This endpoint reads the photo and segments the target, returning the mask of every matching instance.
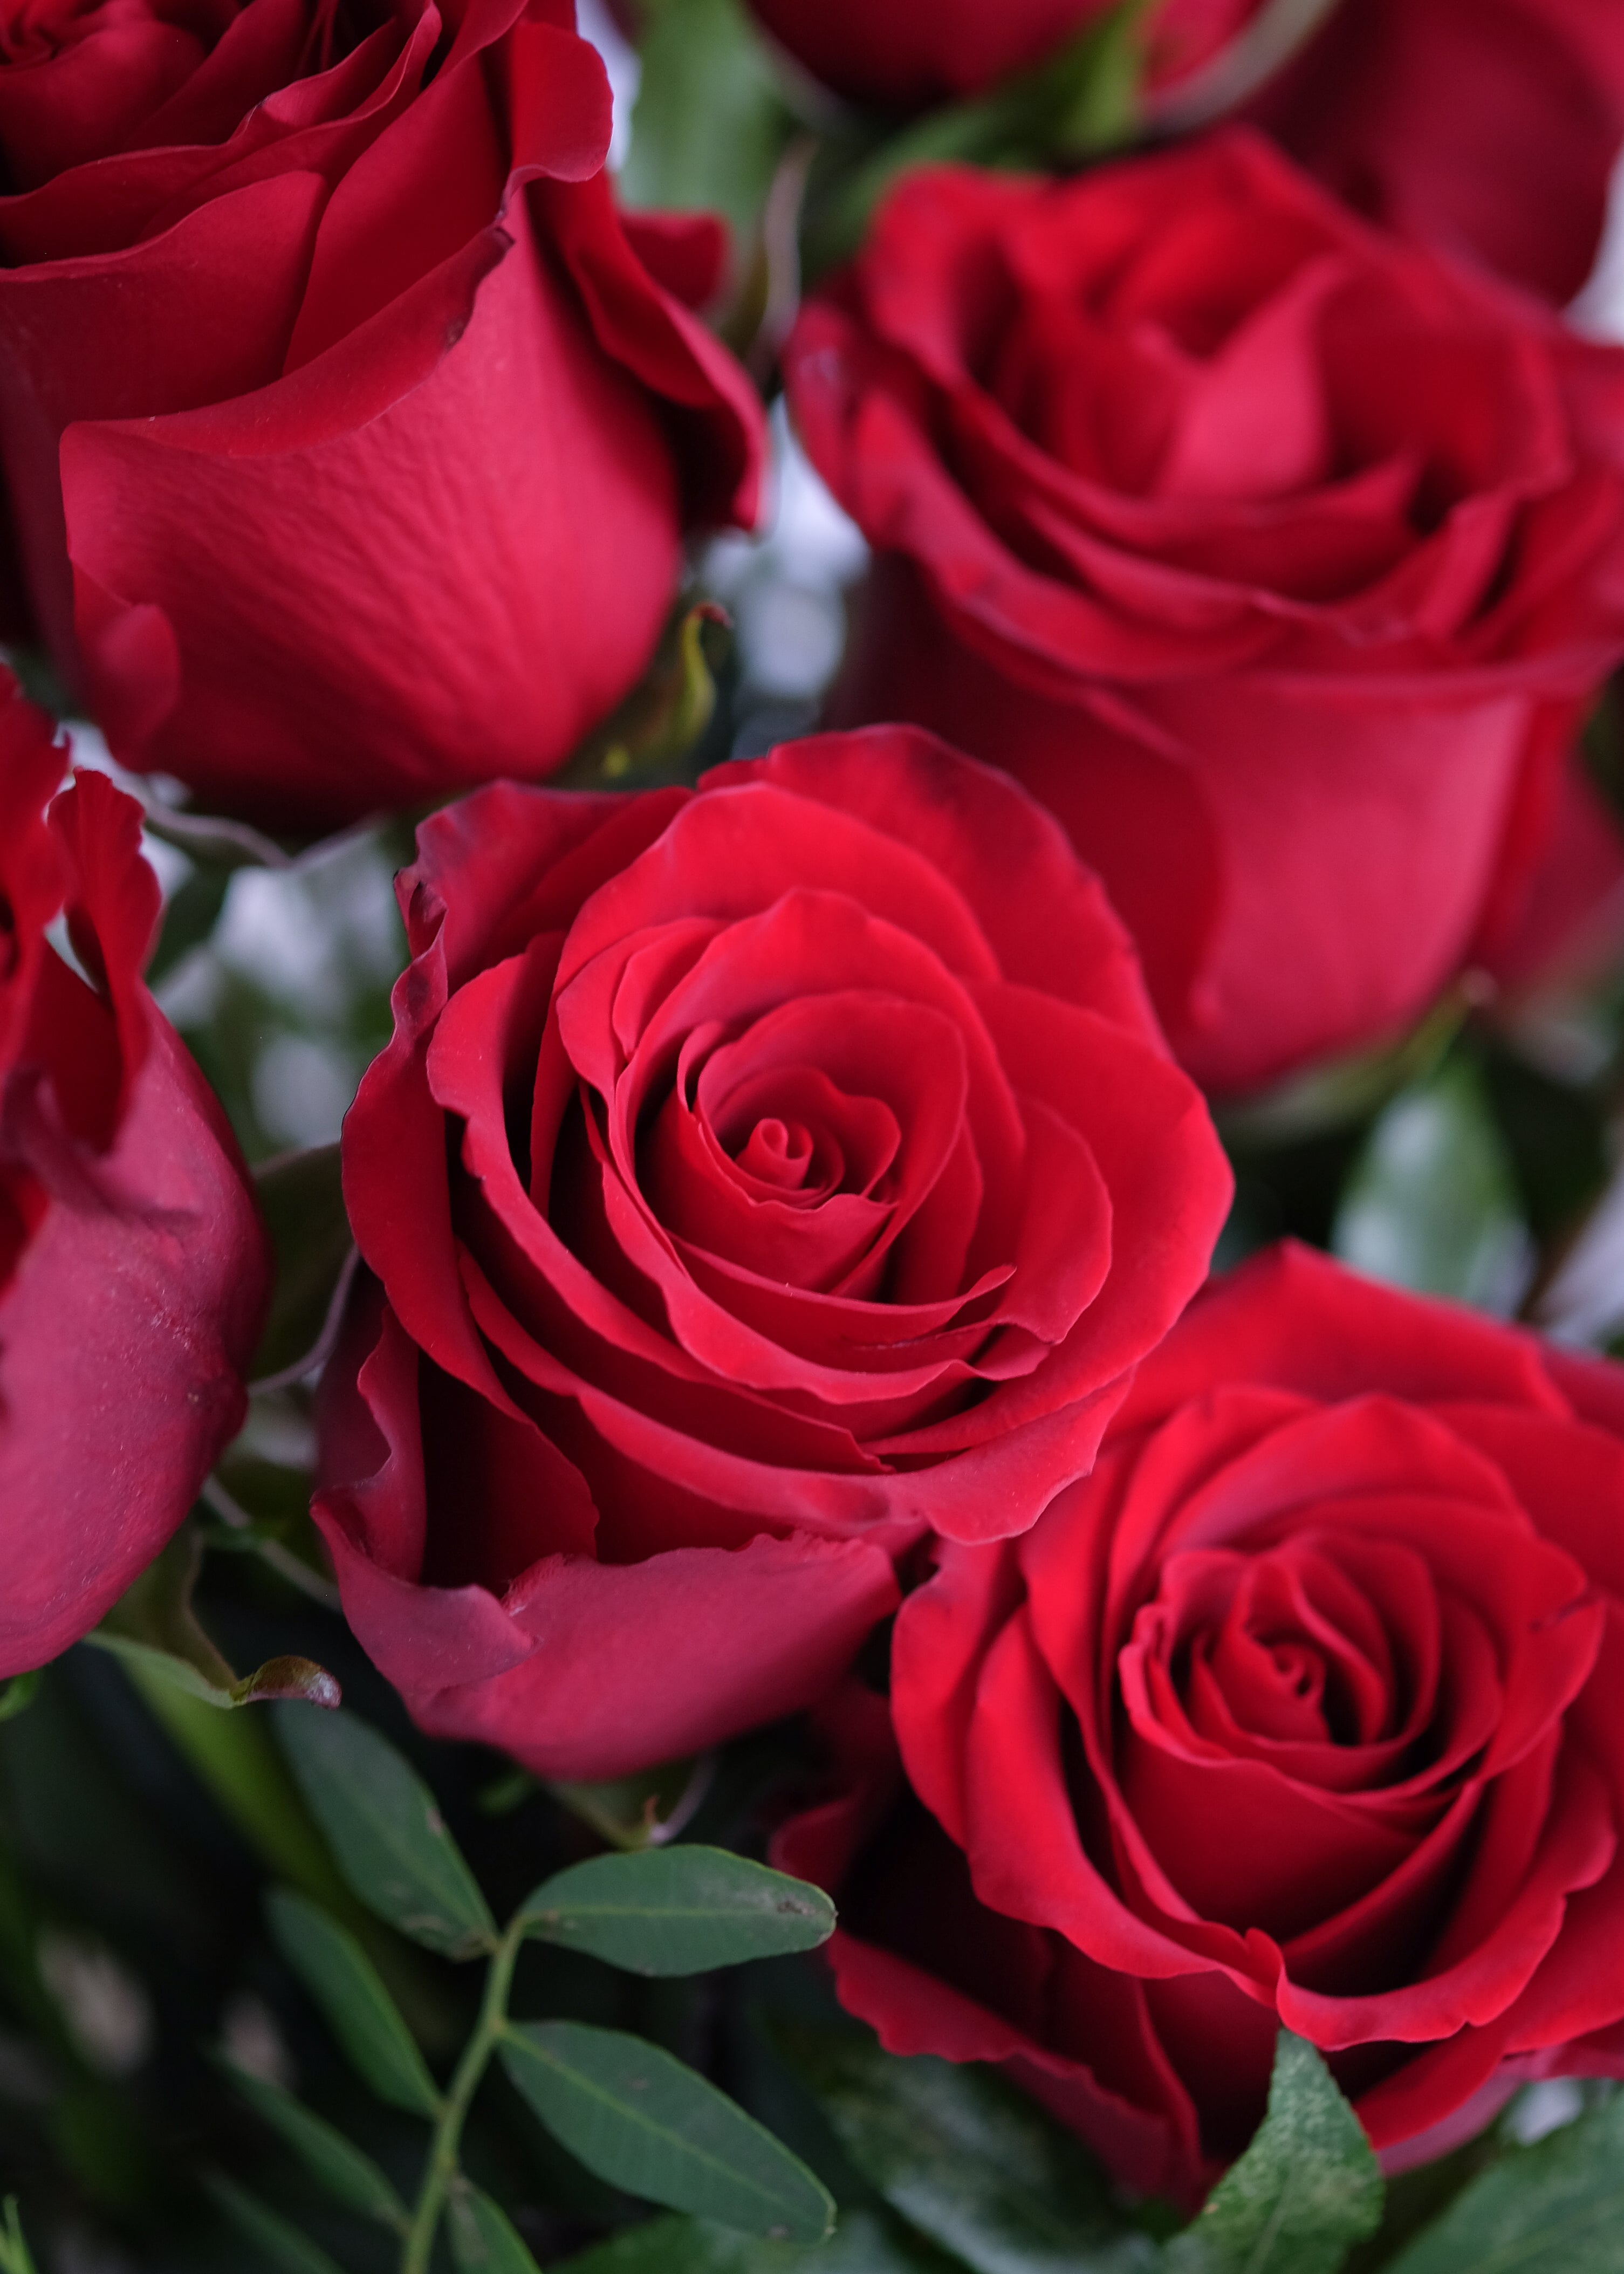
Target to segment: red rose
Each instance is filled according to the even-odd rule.
[[[344,1131],[345,1192],[360,1249],[385,1298],[335,1370],[323,1473],[350,1481],[317,1500],[352,1627],[428,1730],[500,1743],[549,1775],[605,1777],[710,1743],[815,1698],[896,1598],[891,1556],[926,1531],[981,1540],[1026,1529],[1063,1485],[1086,1472],[1136,1361],[1158,1341],[1203,1276],[1230,1182],[1198,1094],[1166,1058],[1123,931],[1051,820],[1009,781],[907,729],[810,740],[705,775],[700,787],[620,798],[496,787],[426,822],[400,889],[413,960],[395,990],[395,1040],[367,1074]]]
[[[714,284],[721,242],[711,222],[620,219],[602,167],[611,124],[608,83],[564,0],[459,0],[345,12],[315,1],[43,0],[0,56],[0,148],[15,186],[0,215],[0,440],[39,617],[62,667],[92,700],[119,757],[181,776],[212,802],[308,829],[500,774],[545,774],[638,676],[671,601],[685,524],[753,515],[761,415],[744,375],[684,306]]]
[[[944,1548],[936,1576],[906,1602],[896,1626],[891,1702],[913,1796],[902,1796],[879,1700],[847,1700],[838,1731],[848,1794],[789,1828],[779,1845],[790,1867],[843,1886],[840,1994],[896,2050],[1003,2062],[1139,2185],[1195,2197],[1260,2118],[1279,2025],[1320,2046],[1392,2169],[1477,2129],[1520,2080],[1554,2074],[1624,2074],[1624,1370],[1560,1356],[1515,1330],[1360,1281],[1311,1251],[1285,1247],[1214,1284],[1141,1369],[1094,1468],[1016,1543]]]
[[[1396,229],[1474,258],[1559,304],[1572,298],[1589,275],[1604,227],[1611,169],[1624,139],[1624,11],[1598,0],[1340,0],[1325,28],[1295,64],[1265,91],[1252,112],[1299,162],[1365,212]]]
[[[42,1665],[87,1630],[171,1536],[244,1411],[243,1382],[269,1294],[269,1256],[237,1148],[211,1091],[140,981],[159,911],[158,885],[139,852],[139,809],[100,774],[84,774],[44,812],[65,765],[48,720],[21,700],[8,676],[0,695],[0,1524],[5,1584],[0,1589],[0,1676]],[[45,939],[46,929],[64,909],[88,985]]]
[[[772,35],[827,87],[863,102],[906,109],[977,94],[1016,72],[1043,63],[1116,5],[1116,0],[1004,0],[996,8],[981,0],[891,0],[879,8],[858,0],[749,0],[754,11]],[[1256,11],[1261,0],[1159,0],[1145,29],[1147,67],[1153,82],[1162,83],[1194,68],[1215,54]]]
[[[1598,430],[1624,444],[1624,358],[1570,338],[1542,310],[1367,229],[1252,136],[1237,132],[1061,184],[941,169],[904,181],[845,282],[804,312],[790,355],[791,397],[814,461],[882,553],[834,715],[917,718],[1014,772],[1061,816],[1135,935],[1173,1049],[1206,1084],[1232,1091],[1381,1035],[1417,1015],[1477,943],[1506,922],[1534,859],[1571,722],[1624,644],[1624,492]]]

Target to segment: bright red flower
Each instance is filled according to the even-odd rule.
[[[622,220],[604,171],[611,98],[599,57],[574,31],[571,0],[457,0],[340,10],[332,0],[52,0],[19,10],[0,36],[0,145],[15,192],[0,203],[0,440],[36,613],[61,666],[92,701],[120,757],[179,775],[214,804],[308,829],[501,774],[547,773],[643,669],[673,596],[684,528],[754,514],[762,418],[748,380],[684,304],[714,287],[721,239],[710,221]]]
[[[1572,725],[1624,645],[1624,356],[1578,342],[1540,306],[1369,229],[1254,137],[1237,132],[1058,184],[941,169],[906,178],[883,209],[853,270],[803,312],[789,356],[790,397],[813,459],[880,553],[833,716],[915,718],[1015,773],[1060,815],[1132,930],[1174,1050],[1208,1087],[1235,1092],[1397,1030],[1509,922],[1541,849]]]
[[[345,1194],[361,1250],[383,1291],[362,1301],[331,1382],[319,1516],[356,1632],[427,1729],[501,1744],[548,1775],[605,1777],[713,1742],[813,1701],[897,1599],[891,1558],[929,1528],[969,1540],[1021,1531],[1089,1464],[1132,1373],[1199,1284],[1229,1195],[1229,1176],[1197,1092],[1165,1056],[1124,934],[1054,823],[1009,780],[907,729],[816,739],[705,774],[699,787],[618,798],[493,787],[427,822],[400,889],[413,960],[395,990],[396,1037],[366,1077],[344,1132]]]
[[[907,1791],[881,1701],[856,1693],[836,1720],[846,1795],[786,1830],[780,1859],[841,1891],[840,1994],[896,2050],[997,2061],[1073,2125],[1133,2184],[1196,2198],[1260,2118],[1279,2026],[1320,2046],[1391,2169],[1439,2152],[1480,2127],[1521,2081],[1557,2074],[1624,2075],[1624,1371],[1543,1348],[1529,1335],[1360,1281],[1321,1256],[1288,1246],[1214,1284],[1141,1368],[1094,1468],[1019,1540],[985,1548],[951,1545],[897,1621],[891,1699]]]

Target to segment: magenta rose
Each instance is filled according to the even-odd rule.
[[[413,960],[395,990],[395,1040],[366,1076],[344,1133],[345,1196],[377,1291],[362,1300],[330,1382],[320,1518],[355,1631],[428,1730],[499,1743],[546,1774],[605,1777],[716,1741],[815,1699],[896,1599],[892,1559],[928,1530],[979,1540],[1021,1531],[1090,1463],[1132,1371],[1201,1282],[1230,1178],[1198,1094],[1166,1056],[1123,930],[1055,824],[1012,783],[908,729],[810,740],[705,775],[700,787],[621,798],[496,786],[426,823],[400,889]]]
[[[269,1294],[270,1256],[237,1148],[216,1100],[140,980],[159,915],[158,883],[139,852],[140,809],[99,773],[83,774],[48,808],[66,765],[48,720],[22,700],[8,674],[0,695],[0,1528],[5,1580],[0,1591],[0,1676],[42,1665],[86,1632],[170,1538],[246,1407],[243,1382]],[[46,938],[47,928],[64,911],[82,977]]]

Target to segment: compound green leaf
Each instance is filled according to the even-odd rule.
[[[350,2210],[403,2231],[408,2216],[397,2191],[377,2165],[339,2130],[278,2085],[254,2075],[227,2059],[220,2064],[237,2090],[334,2199]]]
[[[835,1926],[835,1909],[823,1891],[722,1849],[695,1844],[596,1857],[553,1876],[523,1906],[528,1933],[645,1976],[680,1976],[815,1947],[827,1939]]]
[[[535,2258],[499,2205],[479,2190],[464,2182],[452,2200],[449,2222],[453,2256],[459,2274],[540,2274]]]
[[[413,1939],[453,1959],[469,1958],[489,1949],[495,1940],[494,1922],[479,1888],[440,1816],[433,1796],[402,1757],[382,1736],[350,1713],[317,1714],[283,1708],[277,1727],[292,1773],[328,1841],[340,1871],[358,1899]]]
[[[746,2235],[709,2221],[680,2217],[659,2218],[630,2229],[567,2263],[557,2274],[957,2274],[958,2265],[897,2221],[863,2210],[842,2210],[834,2235],[825,2242],[808,2245],[772,2241]]]
[[[1387,2274],[1624,2274],[1624,2093],[1526,2148],[1512,2148],[1467,2185],[1446,2211],[1415,2236],[1391,2263]]]
[[[1352,2245],[1373,2233],[1380,2221],[1385,2193],[1380,2168],[1364,2131],[1316,2051],[1284,2030],[1279,2036],[1265,2120],[1245,2152],[1218,2183],[1195,2222],[1166,2248],[1166,2274],[1335,2274]]]
[[[502,2042],[502,2061],[509,2077],[546,2127],[592,2172],[634,2195],[752,2233],[813,2243],[828,2235],[833,2221],[834,2202],[816,2176],[772,2135],[701,2076],[662,2050],[630,2035],[564,2021],[514,2026]]]
[[[284,2274],[343,2274],[329,2255],[298,2229],[256,2196],[221,2173],[207,2174],[202,2184],[217,2207],[243,2236],[257,2248],[264,2259]]]
[[[352,1934],[319,1906],[289,1889],[277,1888],[267,1895],[266,1912],[271,1932],[284,1959],[304,1984],[354,2067],[380,2099],[408,2112],[432,2120],[438,2112],[440,2098],[423,2057],[375,1968]]]
[[[858,2170],[903,2218],[977,2274],[1124,2274],[1155,2266],[1157,2253],[1148,2236],[1124,2232],[1083,2148],[1031,2101],[984,2067],[923,2057],[897,2058],[853,2031],[796,2026],[778,2029],[774,2041],[814,2096]]]

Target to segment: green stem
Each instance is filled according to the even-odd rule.
[[[434,2239],[452,2186],[457,2175],[461,2135],[470,2106],[507,2023],[507,2007],[516,1957],[525,1934],[522,1914],[509,1924],[491,1955],[478,2020],[448,2087],[431,2143],[417,2200],[400,2263],[399,2274],[428,2274]]]

